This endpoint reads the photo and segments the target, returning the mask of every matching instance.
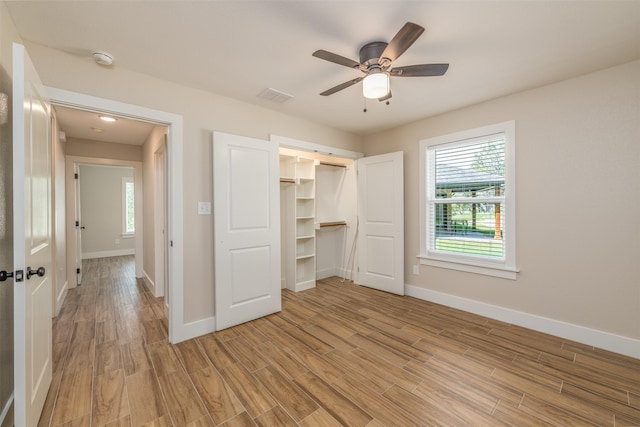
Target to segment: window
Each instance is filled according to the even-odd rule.
[[[134,182],[132,177],[125,177],[122,179],[123,211],[122,219],[123,227],[123,237],[128,235],[132,236],[135,232],[134,191]]]
[[[515,123],[512,121],[421,141],[421,264],[429,265],[513,279],[516,275],[515,258],[515,160],[514,149]]]

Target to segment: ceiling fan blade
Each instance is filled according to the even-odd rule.
[[[323,50],[318,50],[311,54],[315,57],[322,59],[341,65],[351,68],[359,68],[361,64],[355,61],[345,57]]]
[[[342,90],[351,86],[359,82],[364,79],[364,76],[362,76],[349,81],[343,83],[327,90],[319,94],[323,96],[328,96]]]
[[[379,59],[378,63],[383,66],[394,61],[408,49],[419,37],[424,31],[424,27],[411,22],[407,22],[393,38],[386,47]]]
[[[410,77],[433,76],[441,76],[445,74],[448,69],[449,64],[425,64],[397,67],[390,70],[390,75],[397,77]]]

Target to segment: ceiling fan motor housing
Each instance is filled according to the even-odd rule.
[[[360,63],[369,67],[372,65],[378,65],[378,61],[388,44],[389,43],[383,42],[378,41],[376,42],[371,42],[366,44],[360,49],[359,54]]]

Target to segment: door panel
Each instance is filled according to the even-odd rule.
[[[279,153],[277,143],[215,132],[214,140],[214,207],[216,329],[220,330],[279,311],[281,307],[280,292],[280,234]]]
[[[404,295],[404,223],[403,152],[396,153],[367,157],[358,160],[358,211],[359,223],[358,254],[358,266],[357,283],[396,294]]]
[[[14,292],[14,339],[15,425],[33,426],[37,424],[52,377],[52,289],[50,277],[51,267],[51,218],[50,214],[51,196],[51,169],[50,106],[36,72],[23,46],[14,43],[13,48],[13,114],[13,183],[14,205],[14,271],[24,270],[24,281],[16,280]],[[44,267],[41,274],[29,275],[29,269],[35,270]]]

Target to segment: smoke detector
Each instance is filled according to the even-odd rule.
[[[92,55],[93,58],[96,63],[103,66],[108,66],[112,65],[114,58],[110,53],[103,51],[98,50],[93,52]]]

